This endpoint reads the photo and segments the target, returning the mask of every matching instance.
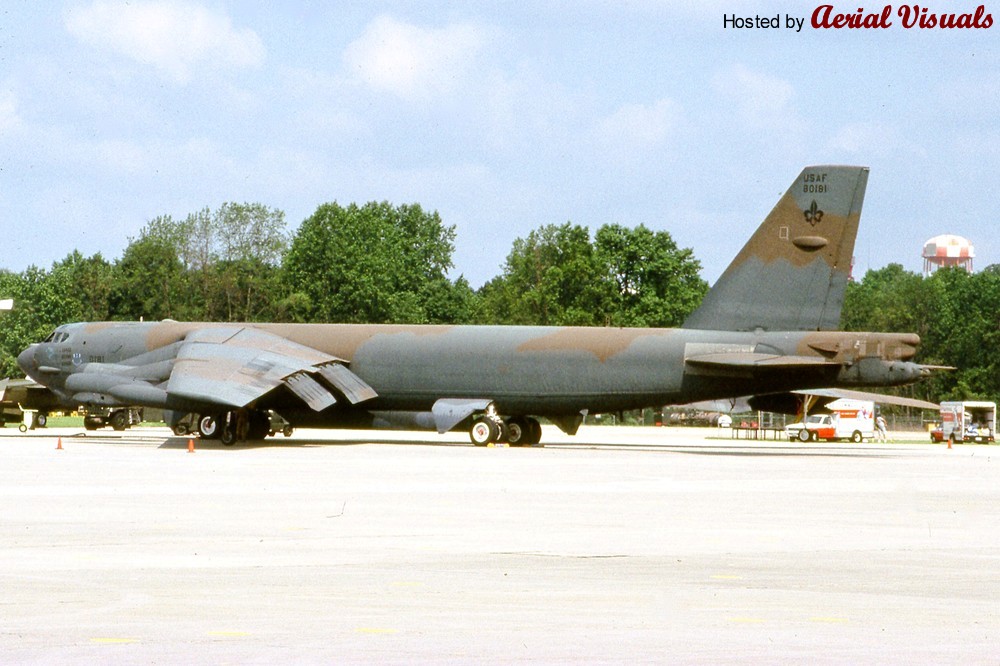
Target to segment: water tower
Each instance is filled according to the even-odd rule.
[[[925,277],[942,267],[961,267],[971,274],[973,270],[974,247],[968,239],[954,235],[946,234],[933,237],[925,242],[922,255],[924,260],[923,272]]]

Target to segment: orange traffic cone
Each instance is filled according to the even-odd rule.
[[[195,451],[195,446],[193,438],[189,438],[188,445],[188,452],[190,453],[194,453]]]
[[[61,437],[58,437],[57,440],[57,445],[56,450],[63,450],[62,442],[61,441]]]

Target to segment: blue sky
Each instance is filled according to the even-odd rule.
[[[919,271],[922,241],[941,233],[964,234],[976,244],[978,269],[1000,261],[996,218],[1000,169],[1000,25],[977,30],[821,30],[807,26],[817,3],[732,0],[596,0],[513,2],[337,2],[245,3],[205,0],[85,0],[65,3],[7,2],[0,10],[0,206],[4,243],[0,267],[19,271],[31,264],[47,267],[75,249],[114,260],[150,218],[168,214],[176,218],[229,201],[259,202],[285,211],[290,231],[325,201],[419,203],[457,227],[454,277],[463,273],[475,287],[499,273],[514,239],[543,224],[571,221],[595,230],[606,222],[668,230],[680,245],[693,248],[707,280],[714,281],[805,164],[864,164],[872,170],[856,251],[856,276],[894,261]],[[726,29],[723,16],[779,16],[780,29]],[[931,11],[975,11],[978,1],[935,0]],[[807,19],[801,33],[784,27],[785,15]],[[984,5],[1000,24],[1000,5]],[[855,12],[858,4],[834,5],[837,11]]]

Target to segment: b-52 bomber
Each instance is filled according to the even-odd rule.
[[[912,361],[920,340],[916,334],[837,332],[869,171],[865,167],[813,166],[804,169],[690,317],[677,329],[572,327],[147,322],[72,323],[60,326],[45,340],[22,351],[17,362],[28,376],[51,389],[66,406],[140,406],[162,408],[171,427],[194,420],[203,437],[220,437],[224,443],[267,436],[271,414],[277,414],[293,427],[311,427],[467,429],[475,445],[504,441],[513,445],[539,443],[541,416],[574,435],[585,415],[751,395],[757,408],[786,412],[799,401],[792,391],[816,388],[886,387],[914,382],[930,370]]]

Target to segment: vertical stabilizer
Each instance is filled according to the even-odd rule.
[[[834,330],[838,328],[869,171],[866,167],[838,166],[814,166],[805,168],[706,296],[701,306],[684,322],[683,327],[693,329],[748,331],[759,329],[774,331]]]

